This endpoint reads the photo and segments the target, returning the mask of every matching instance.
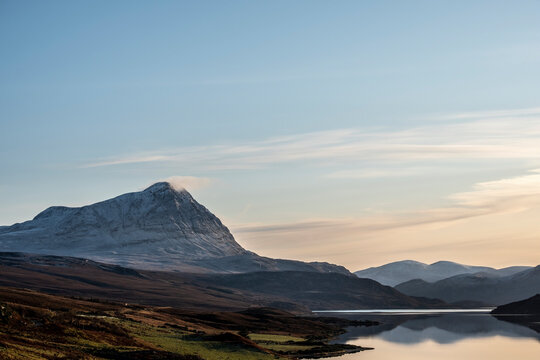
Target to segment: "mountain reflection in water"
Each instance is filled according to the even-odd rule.
[[[340,337],[339,341],[345,342],[369,336],[377,336],[391,342],[412,344],[430,340],[440,344],[447,344],[456,342],[466,338],[475,337],[490,337],[495,336],[536,338],[540,340],[540,334],[529,327],[500,320],[488,314],[457,314],[412,315],[360,315],[351,317],[380,321],[380,325],[368,327],[353,327]]]
[[[368,327],[350,327],[346,333],[337,338],[334,342],[355,344],[374,348],[374,350],[342,356],[334,359],[345,360],[363,359],[367,360],[395,358],[406,359],[488,359],[505,359],[509,358],[530,359],[540,359],[540,335],[537,319],[531,322],[514,323],[506,320],[516,321],[515,318],[497,318],[487,313],[457,313],[409,314],[335,313],[326,315],[345,317],[351,319],[380,321],[380,325]]]

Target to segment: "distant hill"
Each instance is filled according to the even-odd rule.
[[[504,314],[525,315],[523,314],[532,315],[540,315],[540,293],[539,293],[527,299],[503,305],[499,306],[491,312],[494,314]]]
[[[482,273],[458,275],[431,283],[417,279],[405,282],[396,286],[394,288],[405,294],[412,296],[421,296],[440,299],[449,302],[466,301],[464,300],[477,301],[494,305],[499,305],[519,300],[530,297],[540,292],[540,265],[508,276],[499,276],[488,273]]]
[[[516,266],[499,269],[495,269],[490,267],[465,265],[447,261],[441,261],[431,264],[427,264],[411,260],[405,260],[389,263],[378,267],[374,267],[354,272],[359,277],[373,279],[385,285],[393,286],[414,279],[419,279],[428,282],[433,282],[461,274],[472,274],[481,272],[497,276],[507,276],[531,268],[526,266]]]
[[[407,296],[392,288],[368,279],[361,279],[354,276],[335,273],[302,272],[296,271],[270,272],[259,272],[240,274],[194,274],[175,272],[162,272],[132,269],[78,258],[53,256],[33,255],[18,253],[0,253],[0,286],[7,286],[31,289],[54,294],[111,300],[161,306],[171,306],[186,309],[236,310],[256,306],[266,306],[304,313],[308,309],[325,310],[379,308],[426,308],[447,306],[444,302],[437,300],[421,299]]]
[[[79,257],[139,269],[168,270],[194,272],[298,271],[351,273],[341,266],[320,262],[311,263],[262,257],[240,246],[228,229],[218,218],[196,200],[185,190],[176,190],[168,182],[159,182],[142,191],[124,194],[109,200],[81,207],[52,206],[40,213],[32,220],[0,228],[0,251]]]

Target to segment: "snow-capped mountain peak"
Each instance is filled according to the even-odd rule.
[[[17,252],[81,257],[135,268],[165,270],[232,272],[289,270],[350,273],[343,267],[325,263],[313,263],[265,258],[246,250],[238,244],[226,226],[206,208],[195,200],[187,190],[174,188],[169,182],[158,182],[141,191],[124,194],[108,200],[81,207],[53,206],[40,213],[32,220],[6,227],[0,227],[0,251]]]
[[[38,214],[33,220],[11,226],[0,230],[0,249],[16,251],[33,251],[41,253],[48,251],[65,255],[72,255],[82,249],[90,254],[110,252],[116,254],[166,255],[171,254],[178,258],[196,259],[238,255],[247,252],[234,239],[232,235],[219,219],[198,202],[185,190],[175,190],[169,183],[159,182],[140,192],[129,193],[104,201],[81,207],[53,206]]]

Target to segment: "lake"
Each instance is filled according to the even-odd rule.
[[[529,317],[499,317],[506,320],[500,320],[489,314],[489,309],[473,309],[469,310],[371,310],[324,312],[316,312],[322,316],[337,316],[351,319],[380,321],[380,325],[368,327],[353,327],[334,341],[374,348],[373,350],[331,358],[338,360],[379,360],[386,359],[415,360],[480,359],[501,360],[505,359],[536,360],[540,359],[540,333],[532,329],[540,330],[540,322],[532,323]],[[520,323],[510,322],[518,319]],[[528,325],[521,324],[529,321]]]

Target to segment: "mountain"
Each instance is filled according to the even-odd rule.
[[[479,301],[488,304],[495,305],[499,305],[519,300],[530,297],[540,292],[540,265],[508,276],[499,276],[488,273],[464,274],[451,277],[431,283],[419,279],[411,280],[395,286],[396,289],[405,294],[412,296],[421,296],[440,299],[449,302],[466,301],[464,300]]]
[[[247,250],[238,244],[226,226],[206,208],[200,204],[185,190],[175,190],[168,182],[159,182],[140,192],[128,193],[105,201],[82,207],[53,206],[40,213],[32,220],[0,228],[0,251],[6,251],[81,257],[103,262],[141,269],[171,270],[195,272],[226,272],[298,270],[303,271],[351,273],[343,267],[324,263],[305,263],[296,261],[265,258]]]
[[[82,251],[92,254],[131,255],[135,253],[165,256],[172,254],[177,258],[184,259],[221,257],[247,253],[234,239],[226,227],[204,207],[196,202],[186,190],[176,191],[167,183],[163,182],[153,185],[141,192],[124,194],[115,198],[87,206],[76,208],[53,206],[40,213],[32,220],[0,230],[0,237],[3,249],[34,251],[61,252]]]
[[[539,293],[527,299],[503,305],[499,306],[490,313],[494,314],[498,314],[531,315],[540,315],[540,293]]]
[[[391,287],[382,285],[372,279],[363,279],[352,276],[347,276],[336,273],[312,273],[292,271],[283,271],[281,272],[257,272],[238,274],[202,275],[200,279],[206,281],[210,280],[212,284],[240,290],[245,290],[268,296],[286,296],[289,301],[306,306],[312,310],[345,309],[403,308],[416,308],[431,307],[435,308],[448,307],[443,301],[406,296]]]
[[[448,261],[440,261],[429,265],[424,263],[410,260],[405,260],[389,263],[378,267],[374,267],[354,272],[359,277],[372,279],[386,285],[393,286],[414,279],[420,279],[428,282],[432,282],[462,274],[471,274],[481,272],[499,276],[507,276],[531,268],[524,266],[517,266],[500,269],[496,269],[488,267],[464,265]]]
[[[372,280],[336,273],[325,273],[294,271],[240,273],[236,274],[163,272],[127,268],[74,257],[24,254],[20,253],[0,253],[0,286],[23,288],[59,295],[108,300],[196,310],[237,310],[255,306],[264,306],[305,313],[309,309],[328,310],[373,308],[410,308],[443,307],[447,306],[444,302],[407,296],[390,287],[382,285]]]

